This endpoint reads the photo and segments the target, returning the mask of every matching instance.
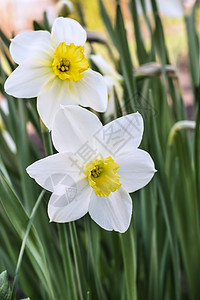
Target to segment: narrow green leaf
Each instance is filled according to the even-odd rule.
[[[144,45],[142,33],[140,27],[141,29],[141,25],[138,18],[138,15],[136,7],[136,1],[132,0],[129,4],[129,7],[134,25],[135,35],[137,51],[137,55],[139,60],[139,63],[142,64],[146,63],[148,60],[147,52]]]
[[[198,34],[197,33],[195,23],[196,25],[195,14],[195,13],[197,5],[197,1],[196,0],[196,5],[194,5],[192,12],[190,15],[186,15],[185,18],[186,27],[187,31],[188,47],[189,53],[190,71],[192,78],[193,85],[196,86],[200,85],[200,75],[199,66],[198,68],[200,61],[200,54]]]
[[[136,92],[136,82],[134,76],[133,70],[133,66],[130,53],[128,44],[126,31],[121,9],[119,2],[117,5],[116,12],[115,32],[116,34],[117,44],[118,50],[120,54],[120,61],[122,72],[124,78],[124,82],[127,88],[128,94],[128,99],[125,100],[129,102],[130,103],[134,103],[134,95]]]
[[[113,88],[114,90],[114,95],[115,107],[116,117],[118,118],[122,116],[123,114],[119,100],[115,87]]]
[[[111,21],[108,15],[102,0],[99,0],[99,2],[100,10],[102,18],[107,30],[110,37],[114,45],[117,47],[117,43],[114,29],[113,28]]]
[[[6,46],[8,49],[10,45],[10,38],[9,40],[0,28],[0,37]]]

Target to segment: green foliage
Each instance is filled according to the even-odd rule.
[[[150,36],[150,46],[147,47],[141,25],[141,18],[137,13],[135,1],[131,0],[126,8],[130,10],[136,41],[136,53],[132,54],[129,40],[127,36],[127,26],[120,1],[116,1],[114,23],[105,7],[105,1],[99,0],[99,8],[103,22],[108,33],[110,48],[115,55],[109,55],[116,69],[122,76],[123,101],[114,88],[115,112],[118,118],[124,113],[139,111],[143,115],[145,126],[142,147],[151,154],[158,172],[148,186],[132,195],[134,207],[131,226],[125,234],[104,231],[86,216],[78,221],[67,224],[58,224],[49,223],[46,210],[50,194],[42,192],[40,188],[26,173],[25,168],[44,154],[48,155],[54,152],[49,132],[41,125],[36,108],[36,99],[15,99],[4,92],[4,84],[10,69],[14,70],[15,66],[9,54],[8,49],[10,42],[0,30],[1,47],[0,54],[3,59],[0,65],[0,91],[7,100],[9,111],[8,115],[0,108],[0,229],[0,299],[48,300],[65,299],[146,300],[198,300],[200,293],[199,277],[200,263],[200,156],[200,103],[199,38],[196,20],[200,10],[197,1],[191,13],[185,16],[188,50],[196,124],[194,131],[189,131],[182,128],[174,135],[170,134],[173,127],[178,121],[187,119],[178,76],[167,71],[167,65],[171,64],[162,17],[157,10],[156,0],[152,0],[153,12],[151,17],[146,11],[142,0],[144,21]],[[45,15],[42,24],[34,22],[35,30],[50,29]],[[16,153],[12,151],[5,139],[5,131],[10,135],[16,147]],[[136,73],[134,55],[145,73]],[[88,17],[84,17],[89,8],[82,3],[83,18],[87,25]],[[147,72],[148,62],[156,62],[160,65],[151,65],[151,72]],[[32,123],[32,135],[26,128]],[[95,52],[91,42],[90,49]]]
[[[8,278],[7,271],[3,271],[0,275],[0,299],[3,300],[10,300],[11,298],[11,291],[10,284],[8,280]]]

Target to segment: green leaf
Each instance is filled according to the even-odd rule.
[[[41,30],[45,30],[44,26],[36,21],[34,19],[33,23],[33,27],[35,31]]]
[[[117,93],[115,87],[113,88],[114,90],[114,97],[115,107],[116,117],[118,118],[122,116],[123,114],[120,103]]]
[[[7,271],[3,271],[0,275],[0,299],[3,300],[10,300],[11,298],[11,290],[10,285],[8,280]]]
[[[126,31],[120,5],[118,4],[117,3],[115,30],[117,40],[117,44],[118,50],[120,54],[120,62],[125,84],[127,88],[128,94],[128,98],[130,98],[125,101],[129,102],[134,101],[134,95],[136,92],[136,83],[133,72],[133,66],[130,53],[128,44]]]
[[[200,85],[200,75],[199,68],[196,66],[199,66],[200,59],[199,50],[200,50],[199,47],[198,35],[196,30],[195,25],[197,23],[195,19],[195,11],[197,3],[196,1],[196,5],[195,5],[191,14],[192,15],[186,15],[185,18],[186,27],[187,33],[188,45],[189,55],[190,69],[193,85],[196,86]]]
[[[114,45],[117,47],[117,43],[114,29],[113,28],[111,21],[108,15],[102,0],[99,0],[99,2],[100,10],[102,18],[107,30],[110,37]]]
[[[167,50],[165,41],[165,37],[162,24],[160,17],[158,13],[156,1],[155,0],[151,0],[152,2],[153,12],[155,23],[155,30],[153,36],[153,37],[158,55],[160,60],[162,64],[162,73],[166,76],[165,65],[169,63],[168,53]]]
[[[10,185],[0,172],[0,201],[10,221],[22,242],[29,220],[29,218],[21,203],[19,199]],[[33,225],[30,230],[29,235],[26,242],[26,247],[27,253],[32,263],[32,265],[50,297],[50,299],[54,299],[52,288],[52,286],[46,262],[46,260],[43,248],[38,235]]]
[[[10,44],[10,38],[9,40],[0,28],[0,37],[4,43],[7,47],[8,48]]]
[[[138,59],[140,64],[143,64],[147,62],[148,60],[147,52],[144,45],[144,42],[141,30],[141,25],[139,20],[136,6],[136,2],[133,0],[129,3],[129,7],[134,25],[135,35],[136,42],[137,52]]]

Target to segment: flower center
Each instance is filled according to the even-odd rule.
[[[117,170],[120,166],[116,163],[114,161],[111,156],[109,156],[103,160],[97,159],[91,162],[85,164],[84,169],[90,185],[94,190],[96,196],[109,196],[110,193],[116,191],[121,186],[119,173],[117,175]]]
[[[85,71],[89,68],[89,65],[87,59],[86,59],[84,54],[84,50],[82,46],[75,46],[73,42],[69,45],[67,45],[63,42],[59,44],[54,53],[54,59],[52,65],[53,70],[56,76],[63,80],[69,79],[70,80],[77,82],[85,75],[81,73]]]
[[[95,178],[99,177],[100,175],[103,171],[103,169],[101,165],[95,165],[94,169],[91,170],[91,176],[93,176]]]

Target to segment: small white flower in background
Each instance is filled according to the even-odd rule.
[[[3,120],[1,116],[1,111],[6,115],[10,114],[9,113],[8,104],[6,99],[4,98],[2,99],[0,99],[0,130],[5,141],[10,150],[15,154],[16,152],[16,146],[11,136],[7,130],[5,128]]]
[[[58,16],[66,17],[70,14],[74,12],[74,7],[72,2],[68,0],[61,0],[57,3],[56,7],[58,14]]]
[[[107,62],[102,56],[98,54],[96,55],[92,54],[90,57],[91,59],[101,72],[103,75],[108,76],[115,79],[116,81],[120,81],[122,80],[122,76],[114,69],[112,65]]]
[[[163,14],[167,16],[177,18],[183,16],[184,12],[184,7],[193,6],[195,2],[195,0],[157,0],[158,10]],[[149,12],[152,10],[151,5],[151,1],[149,0],[145,0],[145,1],[147,12]],[[142,11],[140,0],[137,0],[138,13],[141,13]]]
[[[117,119],[103,126],[96,115],[78,106],[65,106],[60,109],[56,115],[52,130],[52,138],[54,146],[59,153],[37,161],[27,168],[27,172],[40,185],[53,193],[48,204],[48,214],[51,221],[64,223],[76,220],[83,216],[88,212],[93,220],[104,229],[125,232],[128,228],[130,224],[132,212],[132,200],[129,194],[145,186],[152,178],[156,170],[155,170],[153,161],[148,153],[138,148],[141,142],[143,131],[143,119],[139,113],[134,113]]]
[[[5,84],[5,89],[7,93],[16,97],[24,98],[37,97],[37,108],[42,120],[47,127],[51,129],[53,121],[56,111],[60,108],[60,104],[64,105],[73,104],[79,104],[85,107],[92,107],[95,111],[104,112],[107,106],[107,89],[102,75],[90,69],[87,59],[85,58],[83,46],[86,40],[86,32],[78,22],[72,19],[60,17],[56,19],[53,25],[51,34],[46,31],[30,31],[24,32],[18,35],[11,41],[10,52],[15,62],[19,64],[15,71],[10,75]]]
[[[162,13],[167,16],[175,17],[176,18],[181,17],[184,13],[183,1],[179,0],[157,0],[158,6],[159,11]]]
[[[72,2],[68,0],[61,0],[57,2],[56,5],[52,6],[48,6],[46,10],[46,14],[48,22],[52,27],[53,23],[57,17],[61,16],[62,17],[68,17],[70,14],[74,12],[74,7]]]
[[[116,117],[115,110],[115,106],[114,87],[121,105],[122,107],[123,105],[123,90],[121,84],[123,78],[102,56],[98,54],[99,55],[91,55],[90,57],[92,61],[98,68],[104,77],[107,88],[108,94],[108,106],[106,111],[104,115],[105,119],[109,119],[110,117],[111,116]]]

